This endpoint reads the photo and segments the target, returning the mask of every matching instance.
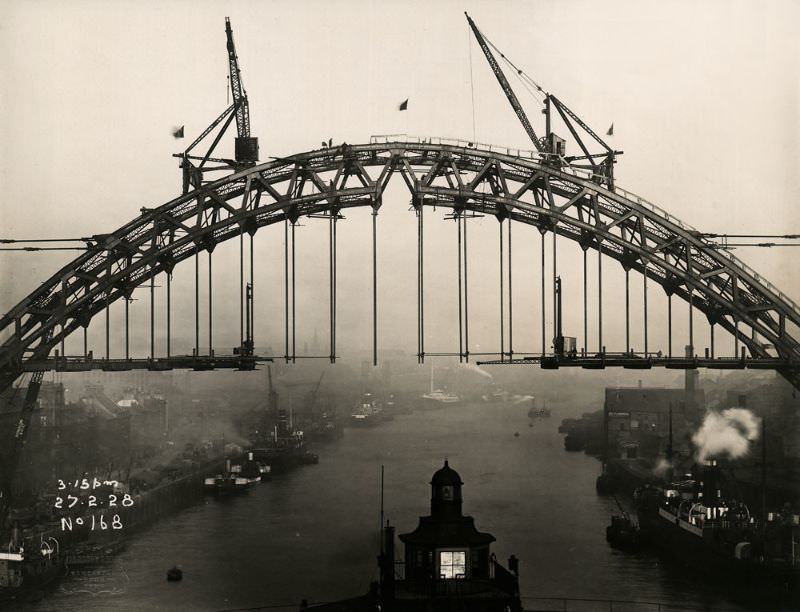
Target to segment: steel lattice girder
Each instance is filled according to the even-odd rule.
[[[142,214],[111,234],[100,236],[97,246],[70,262],[0,319],[0,333],[6,338],[0,349],[1,387],[6,388],[20,372],[23,360],[44,358],[63,338],[90,321],[92,317],[158,273],[170,272],[175,265],[202,250],[213,250],[215,244],[287,219],[292,222],[303,216],[361,206],[379,208],[386,185],[394,173],[400,174],[417,203],[490,214],[532,225],[578,242],[583,249],[596,249],[662,285],[667,292],[689,300],[713,322],[736,335],[755,357],[770,357],[769,349],[737,327],[741,323],[770,343],[787,367],[780,372],[799,389],[800,346],[787,327],[787,322],[800,329],[800,308],[728,252],[721,252],[686,225],[648,203],[617,188],[613,192],[568,167],[546,165],[536,157],[447,144],[388,142],[334,147],[303,153],[236,172],[153,209],[142,209]],[[48,329],[53,329],[50,342],[42,343]]]

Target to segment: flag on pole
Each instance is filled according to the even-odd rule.
[[[184,138],[184,127],[186,126],[180,126],[179,128],[174,128],[172,134],[175,139]]]
[[[407,99],[401,103],[398,110],[403,111],[407,110],[408,106],[408,99]]]
[[[613,122],[606,133],[606,135],[610,136],[614,134],[614,125]]]

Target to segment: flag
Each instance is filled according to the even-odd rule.
[[[172,133],[173,137],[177,139],[182,138],[184,138],[184,127],[186,126],[180,126],[180,128],[178,128],[174,129]]]
[[[606,135],[610,136],[614,134],[614,124],[612,123],[608,130],[607,129]]]
[[[398,110],[403,111],[407,110],[408,106],[408,99],[407,99],[401,103]]]

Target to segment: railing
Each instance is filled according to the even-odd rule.
[[[506,147],[473,141],[469,141],[455,138],[435,137],[421,137],[404,134],[388,134],[386,135],[374,135],[370,137],[370,144],[385,144],[396,142],[418,144],[429,144],[451,146],[462,148],[501,153],[506,155],[525,158],[529,159],[538,160],[543,156],[539,151]]]
[[[540,160],[544,154],[537,151],[512,148],[454,138],[434,137],[422,137],[405,134],[387,134],[370,136],[370,144],[386,144],[394,142],[421,144],[435,144],[500,153],[513,156],[535,160]],[[688,232],[700,233],[696,228],[671,215],[666,211],[648,200],[634,193],[615,185],[613,192],[655,213],[662,218]],[[800,306],[766,279],[761,276],[741,260],[725,249],[717,249],[718,253],[735,265],[744,270],[757,282],[764,286],[793,308],[800,315]],[[587,170],[568,165],[562,170],[588,180],[593,180],[599,176]],[[712,247],[716,247],[711,243],[705,242]]]
[[[568,612],[720,612],[736,612],[735,608],[705,606],[694,606],[683,603],[660,602],[629,600],[595,599],[587,598],[554,597],[521,597],[525,608],[535,607],[542,610]]]

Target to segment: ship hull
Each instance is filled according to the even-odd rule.
[[[700,536],[679,525],[677,521],[671,521],[652,510],[639,513],[639,523],[647,542],[669,557],[677,564],[713,579],[735,580],[750,584],[768,585],[798,595],[797,591],[800,584],[798,580],[798,568],[793,568],[789,565],[760,563],[757,559],[737,559],[732,551],[736,542],[725,542],[708,534]]]

